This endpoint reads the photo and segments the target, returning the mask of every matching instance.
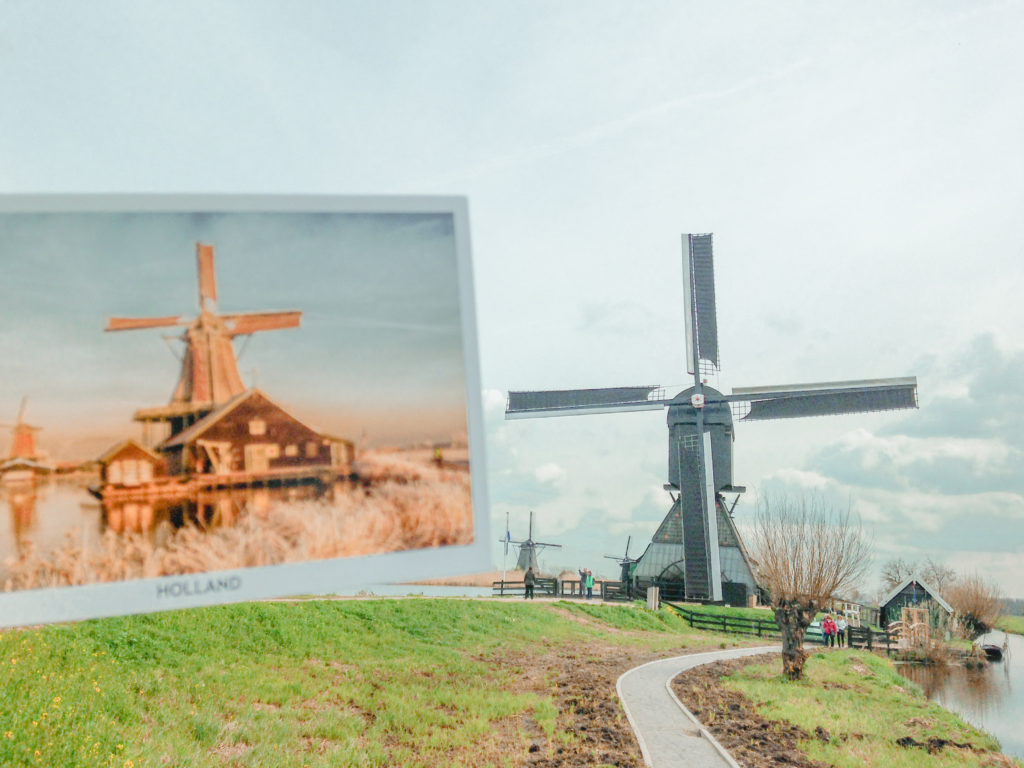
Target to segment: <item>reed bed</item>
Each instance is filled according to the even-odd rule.
[[[373,554],[469,543],[473,537],[469,472],[419,465],[387,454],[368,457],[359,467],[361,476],[369,483],[334,493],[334,499],[280,502],[263,509],[245,510],[233,524],[205,529],[190,525],[176,530],[163,522],[155,531],[143,533],[105,531],[98,549],[82,547],[75,532],[68,534],[68,543],[50,556],[43,556],[29,544],[9,566],[9,576],[4,585],[5,591],[98,583]]]

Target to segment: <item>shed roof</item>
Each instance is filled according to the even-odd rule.
[[[161,447],[163,448],[180,446],[193,441],[199,437],[207,430],[243,403],[254,396],[259,395],[272,405],[287,414],[290,418],[314,432],[320,433],[291,414],[288,410],[272,400],[261,390],[257,388],[252,388],[237,395],[186,429],[166,441]]]
[[[953,614],[954,610],[950,604],[942,598],[938,591],[916,576],[907,579],[899,585],[881,601],[880,607],[884,607],[889,603],[912,582],[923,588],[926,592],[948,612]]]
[[[162,457],[151,449],[132,439],[127,439],[116,444],[101,455],[97,460],[101,463],[106,463],[112,459],[115,455],[128,446],[133,446],[141,450],[152,457],[156,461],[163,461]]]

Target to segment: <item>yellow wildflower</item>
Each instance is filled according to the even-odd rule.
[[[12,731],[6,731],[4,734],[5,738],[9,739],[13,739],[14,735]]]

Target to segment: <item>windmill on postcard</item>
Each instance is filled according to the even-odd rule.
[[[684,259],[686,366],[694,385],[672,396],[659,386],[549,391],[509,391],[506,412],[507,419],[667,408],[669,436],[667,491],[673,505],[631,573],[636,588],[655,582],[689,600],[742,604],[757,587],[756,571],[730,515],[744,488],[733,484],[732,445],[734,438],[734,414],[741,422],[912,408],[918,407],[916,377],[736,388],[728,395],[709,387],[705,377],[720,368],[711,234],[684,235]],[[730,507],[726,508],[726,494],[738,494]]]
[[[240,375],[233,342],[236,338],[264,331],[298,328],[301,310],[233,313],[218,313],[213,245],[198,243],[197,252],[199,313],[190,319],[179,315],[142,318],[110,317],[105,331],[121,331],[184,326],[181,370],[169,404],[136,410],[133,419],[143,424],[143,442],[127,441],[111,448],[100,460],[106,498],[112,493],[178,493],[202,488],[328,482],[338,475],[347,475],[353,456],[353,442],[322,434],[297,418],[257,388],[246,388]]]

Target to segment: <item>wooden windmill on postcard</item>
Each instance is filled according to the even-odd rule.
[[[195,317],[171,316],[140,318],[111,317],[105,331],[120,331],[184,326],[180,374],[168,405],[138,409],[132,418],[143,425],[143,445],[128,440],[107,451],[100,459],[103,482],[97,493],[104,499],[194,494],[198,490],[331,483],[350,474],[354,449],[352,441],[317,432],[257,388],[247,388],[242,381],[233,343],[236,338],[264,331],[299,328],[302,312],[295,310],[262,312],[218,313],[213,245],[198,243],[196,247],[199,311]]]
[[[693,385],[673,395],[658,385],[576,390],[509,392],[506,410],[507,419],[645,410],[666,408],[669,433],[667,490],[672,506],[642,556],[631,569],[634,589],[655,583],[662,586],[663,594],[699,601],[745,604],[747,596],[758,588],[757,574],[730,514],[745,487],[733,485],[734,416],[741,421],[767,420],[912,408],[917,407],[917,383],[915,377],[736,388],[728,395],[707,386],[706,376],[720,367],[711,234],[688,235],[683,238],[684,260],[686,371],[693,376]],[[727,506],[726,496],[737,494],[731,506]]]

